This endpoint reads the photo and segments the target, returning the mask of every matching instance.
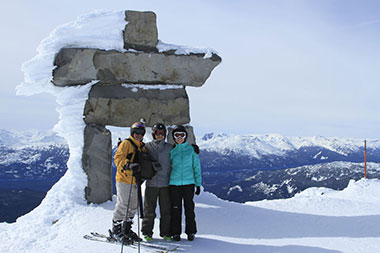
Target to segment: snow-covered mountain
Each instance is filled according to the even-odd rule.
[[[201,160],[205,190],[213,193],[223,199],[241,202],[266,199],[288,198],[309,187],[327,187],[338,190],[346,187],[350,179],[358,180],[364,176],[364,151],[363,140],[344,138],[306,137],[287,137],[275,134],[267,135],[237,135],[217,134],[209,133],[198,139],[198,143],[201,148],[200,156]],[[380,169],[379,165],[374,163],[380,163],[380,140],[367,140],[367,160],[373,164],[368,164],[368,178],[377,176],[376,172]]]
[[[6,130],[0,129],[0,147],[5,147],[19,149],[23,148],[36,146],[37,147],[53,145],[66,145],[66,141],[51,130],[41,130],[33,129],[24,131]]]
[[[245,135],[208,134],[197,138],[201,151],[200,155],[203,174],[203,185],[205,190],[213,193],[223,199],[239,202],[253,201],[257,200],[289,198],[310,187],[327,187],[338,190],[345,188],[351,179],[358,180],[363,177],[363,149],[362,140],[318,137],[286,137],[278,135]],[[13,216],[12,220],[35,207],[54,183],[58,181],[66,171],[69,154],[68,147],[65,140],[51,131],[32,130],[23,132],[0,130],[0,180],[4,203],[0,208],[6,206],[8,211],[17,201],[16,195],[19,195],[19,202],[38,198],[29,209],[20,209],[18,204],[15,212],[9,210],[9,217]],[[380,166],[374,162],[380,162],[380,145],[378,140],[368,140],[368,162],[368,177],[372,178],[377,176]],[[129,135],[129,129],[111,129],[113,143],[115,148],[119,137],[123,138]]]
[[[205,150],[209,152],[215,151],[224,154],[229,154],[233,152],[259,159],[268,155],[273,155],[282,156],[297,150],[307,150],[314,147],[318,147],[320,150],[310,154],[312,159],[316,160],[316,163],[330,159],[329,154],[322,152],[325,150],[342,156],[347,157],[358,151],[363,151],[364,147],[363,140],[359,139],[345,138],[329,138],[321,136],[315,137],[286,137],[278,134],[256,135],[252,134],[248,135],[234,135],[209,133],[198,139],[198,144]],[[368,148],[373,151],[380,150],[380,140],[376,139],[371,140],[367,140]]]
[[[0,206],[0,221],[6,221],[11,222],[16,220],[16,218],[30,211],[38,205],[44,197],[49,189],[63,176],[67,169],[66,165],[69,155],[67,144],[64,139],[59,137],[52,131],[33,130],[23,131],[14,131],[0,130],[0,195],[1,199]]]
[[[9,180],[29,180],[48,179],[57,181],[62,176],[66,170],[66,163],[69,155],[68,148],[64,139],[59,137],[51,131],[34,130],[24,131],[12,131],[0,130],[0,180],[4,181]]]
[[[365,164],[361,163],[343,162],[339,161],[337,162],[327,163],[312,165],[306,165],[295,168],[272,170],[266,170],[255,172],[238,173],[243,178],[230,182],[226,182],[224,185],[220,184],[211,187],[211,192],[215,191],[220,198],[240,202],[252,201],[268,199],[283,199],[293,197],[295,194],[311,187],[326,187],[331,189],[340,190],[344,189],[348,184],[350,180],[360,180],[364,174],[363,168]],[[367,178],[378,178],[380,174],[380,165],[376,163],[367,163]]]

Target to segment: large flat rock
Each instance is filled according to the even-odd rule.
[[[132,83],[137,84],[162,84],[192,86],[201,87],[210,75],[212,70],[220,63],[221,58],[214,53],[211,58],[204,58],[204,54],[179,55],[166,53],[122,52],[114,50],[109,51],[83,48],[62,48],[57,55],[54,63],[56,67],[53,71],[53,83],[58,86],[82,85],[94,80],[100,80],[101,83],[110,84]]]
[[[149,89],[125,87],[118,85],[94,85],[90,91],[89,98],[86,102],[84,113],[84,121],[89,124],[109,125],[123,127],[128,127],[142,118],[146,119],[147,126],[151,126],[157,122],[161,122],[167,125],[178,124],[186,124],[190,122],[189,103],[188,96],[184,88],[170,89]]]

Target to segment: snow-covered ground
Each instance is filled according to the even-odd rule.
[[[285,252],[289,253],[300,252],[374,252],[380,252],[380,203],[379,199],[380,181],[376,179],[368,180],[363,179],[357,182],[352,181],[346,189],[340,192],[322,188],[311,188],[291,199],[254,202],[243,204],[234,203],[221,200],[209,193],[203,192],[199,197],[195,197],[198,232],[196,240],[189,242],[183,233],[181,242],[172,242],[180,246],[178,252]],[[92,204],[88,205],[82,200],[74,198],[60,198],[60,187],[55,186],[40,206],[30,213],[18,219],[15,224],[0,223],[0,252],[120,252],[120,246],[84,240],[81,236],[92,231],[96,231],[106,233],[110,227],[115,201],[97,205]],[[136,249],[124,248],[124,252],[136,252]],[[156,220],[155,234],[156,238],[158,234],[158,220]],[[136,216],[134,227],[136,232],[138,227]],[[142,249],[141,252],[148,252]]]

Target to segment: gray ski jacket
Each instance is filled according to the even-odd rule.
[[[173,147],[172,145],[164,141],[153,140],[153,141],[146,143],[145,146],[148,152],[154,159],[160,163],[162,169],[158,171],[152,179],[146,181],[146,186],[151,187],[167,187],[169,183],[170,175],[171,171],[170,152]]]

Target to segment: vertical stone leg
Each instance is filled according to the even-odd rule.
[[[113,192],[112,191],[112,147],[111,132],[103,126],[97,125],[86,125],[84,132],[84,144],[82,160],[83,168],[87,175],[88,179],[88,184],[85,190],[85,197],[88,203],[102,203],[112,199]]]

